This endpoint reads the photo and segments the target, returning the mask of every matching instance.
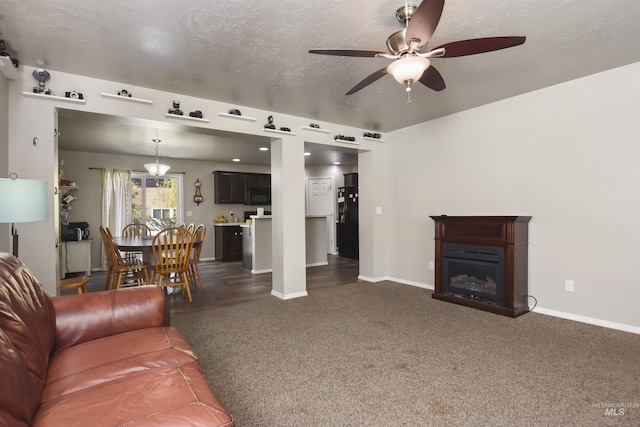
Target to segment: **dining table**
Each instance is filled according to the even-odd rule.
[[[152,248],[154,236],[115,236],[113,238],[118,250],[125,252],[141,252],[143,263],[152,266],[154,265]],[[202,240],[194,240],[193,247],[195,248],[202,244]]]

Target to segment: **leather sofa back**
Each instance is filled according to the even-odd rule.
[[[0,370],[3,374],[14,371],[11,375],[12,380],[8,382],[3,377],[0,404],[0,411],[9,413],[29,408],[32,417],[40,402],[40,398],[45,382],[49,361],[55,342],[55,315],[52,302],[38,280],[19,259],[8,253],[0,253],[0,329],[2,333],[0,337]],[[24,414],[14,414],[22,418]],[[29,403],[24,400],[28,395]],[[3,389],[10,386],[8,390]]]

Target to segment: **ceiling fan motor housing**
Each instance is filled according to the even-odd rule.
[[[388,38],[386,44],[389,51],[395,55],[399,55],[409,50],[409,47],[405,40],[406,28],[394,33]]]

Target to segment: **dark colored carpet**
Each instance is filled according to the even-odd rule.
[[[314,291],[308,297],[285,301],[272,298],[232,306],[172,316],[172,324],[180,328],[200,358],[203,370],[222,403],[234,416],[239,426],[455,426],[574,425],[579,426],[640,425],[640,336],[533,313],[514,319],[431,299],[431,291],[389,282],[374,283],[358,282]]]

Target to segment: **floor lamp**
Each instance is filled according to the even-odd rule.
[[[10,174],[10,178],[0,178],[0,223],[11,223],[11,234],[13,238],[13,255],[18,257],[18,234],[13,223],[43,221],[48,219],[48,194],[47,181],[17,179],[17,174]]]

